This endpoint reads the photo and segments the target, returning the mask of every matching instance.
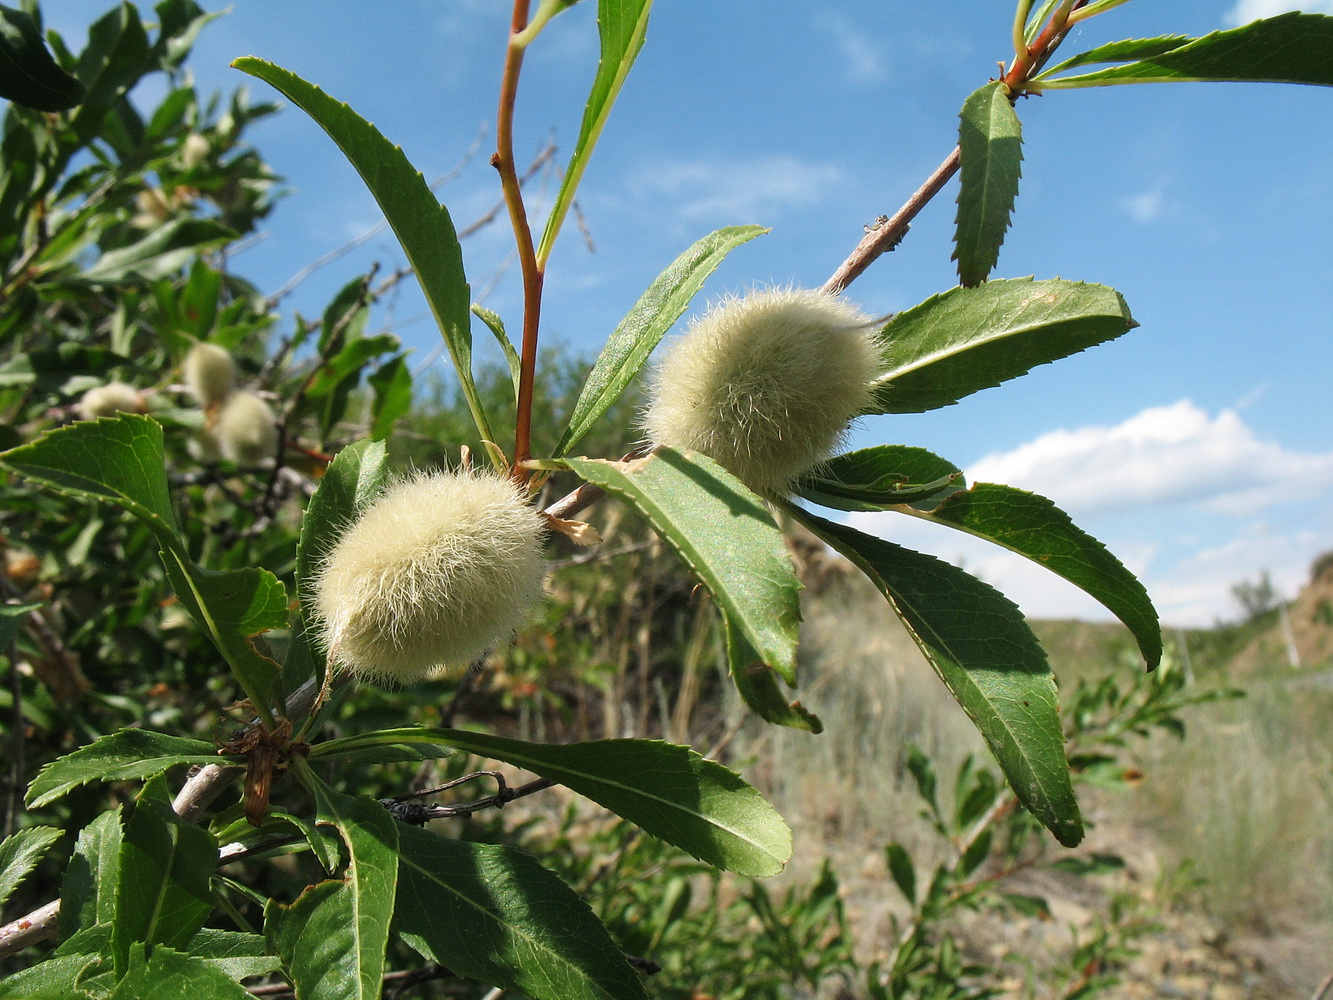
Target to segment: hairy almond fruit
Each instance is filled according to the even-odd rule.
[[[465,666],[521,626],[543,592],[545,521],[510,480],[485,472],[449,471],[415,475],[388,488],[344,533],[322,561],[313,582],[315,597],[314,617],[331,660],[359,677],[376,682],[410,683],[424,679],[438,669]]]

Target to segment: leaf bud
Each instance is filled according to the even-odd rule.
[[[542,592],[544,520],[509,479],[483,472],[447,471],[415,475],[390,486],[341,536],[321,563],[314,580],[314,619],[332,660],[364,680],[389,683],[412,683],[430,676],[438,667],[463,667],[522,625]]]
[[[759,495],[783,495],[797,477],[830,456],[844,438],[851,423],[870,403],[872,382],[881,369],[880,354],[873,335],[875,320],[847,302],[812,290],[774,288],[727,299],[695,321],[668,349],[654,376],[642,425],[653,443],[700,451],[722,464]]]

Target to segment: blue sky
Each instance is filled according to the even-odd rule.
[[[856,432],[856,446],[888,441],[926,447],[962,465],[972,477],[1033,489],[1052,498],[1141,575],[1169,625],[1204,625],[1237,615],[1230,585],[1268,570],[1283,591],[1294,595],[1315,556],[1333,544],[1333,88],[1194,85],[1120,87],[1052,94],[1020,103],[1026,138],[1023,189],[996,276],[1061,277],[1105,283],[1120,289],[1142,326],[1125,337],[928,415],[870,418]],[[588,171],[579,199],[596,252],[567,225],[548,272],[544,335],[592,354],[653,276],[694,240],[719,226],[757,222],[773,231],[734,252],[697,303],[762,283],[822,284],[878,214],[890,214],[954,145],[957,108],[1008,54],[1012,5],[994,0],[799,2],[792,0],[658,3],[644,48]],[[204,90],[248,85],[257,100],[274,95],[226,65],[240,54],[272,59],[348,102],[403,148],[429,179],[447,174],[484,131],[482,148],[440,193],[461,228],[494,205],[498,190],[488,158],[509,5],[499,0],[399,0],[393,3],[239,0],[201,35],[192,67]],[[237,269],[271,292],[312,259],[361,234],[379,221],[373,201],[328,139],[295,108],[258,125],[251,136],[293,192],[268,221],[266,238],[234,261]],[[562,163],[571,150],[596,60],[595,0],[558,17],[530,52],[517,105],[519,158],[554,137]],[[1035,616],[1106,618],[1096,603],[1020,559],[898,515],[869,515],[857,526],[959,562],[996,584]],[[900,310],[956,283],[950,260],[953,186],[923,213],[904,244],[854,283],[847,295],[873,314]],[[1136,0],[1091,21],[1062,50],[1069,54],[1110,39],[1209,31],[1300,5],[1260,0],[1194,0],[1185,5]],[[372,259],[397,267],[403,256],[386,231],[304,283],[283,305],[311,314]],[[418,295],[406,290],[380,316],[427,363],[438,340]],[[463,246],[474,292],[487,287],[507,258],[507,227],[495,224]],[[48,4],[47,20],[77,47],[104,0]],[[511,268],[487,292],[485,304],[519,326],[519,283]],[[1333,14],[1333,1],[1302,7]]]

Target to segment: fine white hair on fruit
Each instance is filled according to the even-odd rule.
[[[876,321],[845,301],[812,290],[774,288],[727,299],[695,321],[669,348],[655,372],[642,425],[653,444],[697,450],[713,458],[762,496],[782,495],[799,475],[831,456],[852,422],[869,404],[872,382],[882,366],[873,331]]]
[[[255,465],[276,457],[278,438],[277,419],[273,411],[263,399],[251,392],[241,391],[229,396],[218,414],[216,423],[212,430],[222,454],[230,460],[240,465]]]
[[[143,403],[136,388],[120,381],[114,381],[89,389],[81,398],[78,405],[79,414],[85,419],[93,419],[110,416],[120,412],[143,412]]]
[[[426,678],[436,667],[463,667],[522,625],[543,592],[545,522],[512,481],[494,474],[459,470],[419,474],[392,485],[349,526],[320,564],[313,581],[314,601],[313,617],[331,659],[360,678],[376,682],[411,683]]]
[[[205,409],[210,409],[221,403],[232,393],[235,386],[235,364],[230,354],[220,346],[203,341],[194,345],[186,356],[183,366],[183,380],[194,396]]]

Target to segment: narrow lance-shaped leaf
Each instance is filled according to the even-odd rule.
[[[542,1000],[633,1000],[647,996],[639,976],[587,903],[550,871],[530,857],[509,847],[453,841],[410,826],[401,829],[401,874],[395,924],[405,940],[428,959],[444,965],[459,976]]]
[[[123,973],[129,961],[131,946],[137,943],[180,948],[188,943],[212,910],[211,878],[218,861],[218,844],[210,832],[184,820],[172,810],[164,779],[159,776],[146,783],[126,824],[120,853],[116,915],[112,930],[113,959],[117,971]]]
[[[816,733],[824,731],[820,719],[798,702],[789,701],[775,673],[754,650],[743,634],[724,618],[729,669],[737,689],[746,705],[766,722]]]
[[[30,785],[25,800],[29,808],[39,808],[57,800],[72,789],[91,781],[113,781],[145,778],[160,774],[176,764],[202,765],[226,763],[213,745],[205,741],[133,729],[126,730],[100,737],[92,743],[45,765]]]
[[[185,1000],[191,998],[214,1000],[249,1000],[252,996],[243,986],[232,980],[223,969],[203,958],[164,946],[154,947],[150,953],[143,945],[136,945],[130,953],[124,976],[107,996],[107,1000]]]
[[[1008,88],[999,81],[983,86],[967,98],[960,113],[959,144],[961,156],[960,184],[953,259],[957,260],[960,283],[968,288],[984,282],[997,261],[1018,192],[1022,157],[1021,125],[1012,105]]]
[[[950,493],[967,488],[963,472],[950,462],[922,448],[898,445],[880,445],[836,456],[821,464],[814,473],[806,475],[795,485],[798,495],[822,506],[849,511],[873,511],[904,504],[918,505],[936,503]]]
[[[1027,44],[1031,45],[1036,39],[1047,22],[1051,13],[1063,0],[1042,0],[1044,1],[1029,14],[1024,33]]]
[[[366,379],[374,393],[370,436],[373,441],[384,441],[391,434],[398,420],[410,410],[412,402],[412,375],[404,356],[400,355],[389,359]]]
[[[1333,16],[1292,12],[1196,38],[1178,36],[1110,43],[1082,53],[1046,71],[1031,82],[1031,90],[1044,90],[1140,83],[1213,81],[1270,82],[1333,86]],[[1078,66],[1129,60],[1135,61],[1073,76],[1055,76]]]
[[[790,505],[791,514],[858,566],[881,590],[945,685],[980,730],[1021,802],[1067,847],[1082,840],[1083,828],[1064,751],[1055,682],[1044,654],[1017,607],[992,588],[951,564],[823,519]]]
[[[17,887],[39,863],[47,851],[61,836],[61,830],[52,827],[36,826],[17,831],[0,843],[0,907],[4,904]]]
[[[471,307],[472,313],[478,317],[492,334],[503,354],[510,373],[515,401],[519,396],[521,377],[521,360],[505,329],[503,319],[496,313],[475,303]]]
[[[1102,543],[1076,526],[1068,516],[1047,498],[1000,484],[979,483],[966,490],[954,492],[930,510],[903,508],[901,512],[959,529],[988,540],[1024,556],[1079,587],[1115,614],[1133,633],[1149,669],[1155,668],[1162,658],[1162,641],[1158,615],[1143,585]]]
[[[268,953],[265,940],[261,935],[205,927],[199,930],[189,942],[188,949],[191,956],[200,960],[235,981],[276,971],[281,963],[278,957]]]
[[[120,848],[123,840],[121,821],[122,806],[117,805],[114,809],[104,812],[79,833],[74,854],[66,868],[61,884],[59,920],[59,938],[66,943],[76,932],[86,930],[100,924],[109,927],[114,921],[119,879]]]
[[[28,13],[5,6],[0,6],[0,97],[39,111],[58,112],[74,107],[84,98],[86,91],[82,84],[58,65],[46,47],[36,22]]]
[[[371,1000],[379,997],[390,923],[392,918],[398,871],[398,826],[380,804],[364,796],[353,798],[332,790],[301,764],[296,772],[315,796],[318,823],[334,825],[347,845],[349,861],[341,882],[327,882],[306,891],[291,907],[271,904],[266,912],[266,933],[280,952],[301,996]]]
[[[178,272],[204,251],[236,240],[240,234],[213,219],[187,219],[173,220],[153,228],[135,243],[103,254],[88,269],[73,276],[72,280],[92,284],[115,284],[133,280],[155,280]]]
[[[799,495],[825,506],[851,511],[893,510],[968,532],[1016,552],[1073,583],[1104,604],[1133,632],[1150,670],[1160,661],[1162,646],[1157,614],[1144,587],[1100,542],[1077,527],[1067,515],[1044,497],[1003,485],[982,483],[968,488],[959,469],[923,449],[884,445],[837,456],[821,467],[819,476],[808,477],[799,484]]]
[[[707,279],[732,249],[769,230],[751,225],[720,229],[693,244],[657,277],[611,334],[583,386],[568,425],[554,451],[556,457],[563,457],[620,396],[638,373],[665,333],[682,314]]]
[[[346,749],[361,749],[375,740],[388,744],[435,742],[517,766],[565,786],[708,863],[737,873],[761,877],[779,872],[791,852],[791,835],[779,814],[748,784],[721,764],[703,758],[688,747],[647,740],[611,739],[568,744],[541,744],[452,729],[405,728],[329,741],[312,747],[311,759],[339,755]]]
[[[43,605],[39,602],[8,605],[0,605],[0,655],[5,655],[10,642],[14,637],[22,625],[24,619],[33,611]]]
[[[190,561],[174,518],[166,476],[162,427],[148,417],[131,413],[92,422],[80,422],[49,432],[37,440],[1,454],[0,459],[29,478],[45,484],[67,495],[113,503],[143,521],[152,531],[161,548],[161,555],[170,585],[197,624],[209,635],[260,712],[266,714],[270,691],[278,673],[278,665],[257,651],[251,641],[253,635],[287,625],[287,594],[282,584],[270,571],[260,569],[207,571]]]
[[[970,394],[1020,376],[1036,366],[1059,359],[1120,336],[1137,326],[1119,292],[1105,286],[1055,279],[1038,281],[1023,278],[992,280],[976,288],[956,288],[937,295],[893,318],[879,334],[886,362],[867,413],[897,413],[920,412],[952,404]]]
[[[536,252],[539,263],[545,264],[572,203],[579,184],[615,101],[644,42],[652,0],[598,0],[598,24],[601,48],[599,61],[573,153]]]
[[[766,664],[790,683],[795,684],[795,653],[800,615],[798,596],[799,585],[776,524],[761,500],[722,467],[702,454],[662,447],[646,458],[621,463],[573,457],[562,461],[579,476],[626,500],[644,515],[711,592],[729,623],[741,632]]]
[[[448,210],[438,202],[421,173],[412,166],[403,152],[349,107],[287,70],[250,56],[234,60],[232,66],[268,82],[302,108],[336,143],[366,183],[396,235],[417,277],[448,349],[477,428],[484,439],[494,440],[472,373],[472,347],[470,321],[470,291],[464,272],[461,248]]]

